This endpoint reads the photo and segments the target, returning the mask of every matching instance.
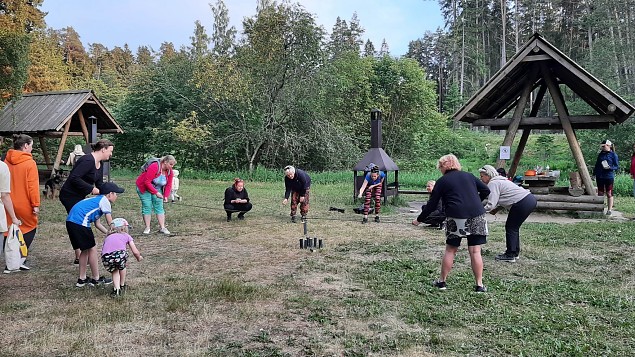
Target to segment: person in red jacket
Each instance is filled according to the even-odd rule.
[[[171,191],[174,175],[173,168],[176,163],[176,159],[171,155],[167,155],[158,160],[151,162],[147,167],[138,177],[136,181],[137,192],[141,200],[142,206],[142,214],[145,227],[143,234],[150,234],[151,213],[156,214],[160,227],[159,232],[168,235],[171,233],[165,226],[165,212],[163,203],[168,201]]]

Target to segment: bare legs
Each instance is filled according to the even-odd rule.
[[[147,214],[143,214],[143,219],[145,226],[145,230],[149,232],[150,231],[151,219],[151,215]],[[165,228],[165,214],[157,214],[157,219],[159,223],[161,229]]]
[[[483,270],[483,263],[481,253],[481,245],[475,245],[473,246],[469,246],[468,249],[471,261],[471,265],[475,280],[476,285],[483,286],[482,280]],[[445,253],[442,260],[440,280],[445,282],[452,268],[453,264],[458,248],[450,245],[446,245]]]
[[[90,266],[92,278],[96,280],[99,279],[98,263],[97,261],[98,255],[96,246],[86,250],[81,251],[79,258],[79,279],[86,279],[87,269],[87,262]]]

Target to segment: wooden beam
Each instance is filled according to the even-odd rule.
[[[40,136],[38,137],[43,156],[45,161],[45,163],[48,169],[51,169],[51,165],[52,165],[48,151],[46,146],[44,137]]]
[[[507,130],[505,137],[503,141],[502,146],[511,146],[513,142],[524,112],[525,107],[529,100],[533,87],[535,80],[537,69],[533,68],[531,74],[527,77],[528,79],[524,87],[523,92],[520,97],[517,104],[512,117],[512,120]],[[505,160],[498,159],[496,163],[496,167],[500,168],[505,166]]]
[[[604,204],[585,203],[571,202],[554,202],[538,201],[537,204],[536,209],[541,210],[560,210],[583,211],[603,211],[604,207]]]
[[[61,139],[60,142],[54,164],[54,169],[57,170],[59,169],[62,158],[65,145],[72,120],[72,117],[65,125],[63,134]]]
[[[615,117],[611,115],[581,115],[579,116],[570,116],[569,119],[572,125],[579,124],[599,123],[616,124]],[[522,118],[519,125],[522,126],[534,126],[538,125],[547,126],[561,126],[561,121],[558,116],[550,117],[536,117],[530,116]],[[510,118],[484,118],[473,121],[472,125],[479,126],[494,127],[492,126],[501,127],[508,127],[514,119]]]
[[[513,178],[515,175],[523,152],[526,146],[527,141],[531,131],[531,129],[524,129],[513,159],[512,163],[508,172],[507,171],[507,176]]]
[[[537,201],[556,202],[570,202],[585,203],[604,204],[604,197],[600,196],[592,196],[586,195],[575,197],[567,195],[553,194],[549,194],[545,195],[535,195]]]
[[[557,110],[559,116],[561,120],[562,126],[568,141],[584,185],[585,185],[585,190],[588,195],[595,196],[597,195],[581,150],[574,131],[570,122],[567,109],[560,90],[553,79],[553,75],[544,62],[540,64],[541,72]]]
[[[539,55],[529,55],[522,59],[522,62],[526,62],[539,61],[553,60],[553,58],[551,56],[543,54]]]
[[[87,127],[83,113],[82,109],[80,108],[77,113],[79,118],[80,124],[85,140],[87,144],[90,144],[90,139]]]

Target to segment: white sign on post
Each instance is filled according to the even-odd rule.
[[[510,158],[510,146],[500,146],[500,151],[499,158],[502,160],[509,160]]]

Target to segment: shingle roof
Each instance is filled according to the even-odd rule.
[[[0,114],[0,136],[7,136],[13,133],[36,134],[42,134],[48,132],[62,132],[66,123],[73,118],[77,118],[80,109],[85,119],[94,115],[97,119],[98,133],[122,133],[123,131],[116,121],[91,90],[75,90],[73,91],[49,92],[25,94],[18,101],[7,104]],[[82,132],[79,120],[75,119],[71,121],[70,132]]]
[[[511,119],[504,117],[517,103],[525,87],[530,83],[534,89],[544,85],[544,81],[539,67],[545,65],[560,85],[564,84],[596,111],[598,115],[574,117],[571,121],[573,128],[606,128],[611,124],[622,123],[634,112],[635,108],[538,34],[534,34],[504,66],[460,109],[454,115],[454,119],[482,126],[488,126],[494,129],[506,129]],[[523,118],[520,128],[561,129],[560,121],[549,118]]]

